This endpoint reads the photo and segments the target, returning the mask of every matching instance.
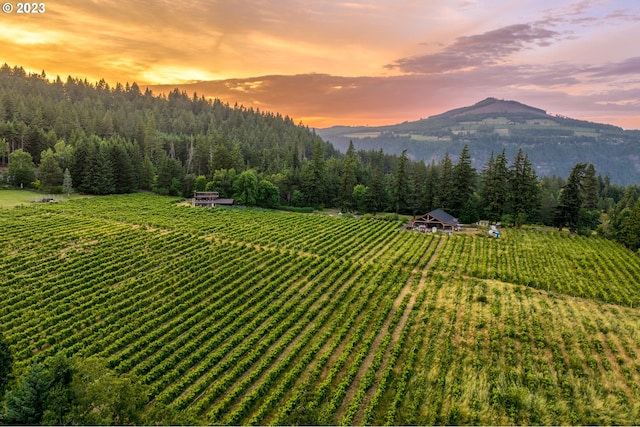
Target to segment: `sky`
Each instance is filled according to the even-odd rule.
[[[628,129],[640,129],[640,0],[308,0],[47,0],[38,4],[39,13],[18,13],[18,2],[4,0],[0,17],[0,62],[63,79],[70,75],[94,82],[104,79],[111,85],[137,82],[142,89],[149,87],[157,94],[177,88],[185,92],[284,115],[315,129],[335,125],[383,125],[415,120],[476,103],[488,97],[518,101],[556,114],[584,120],[613,124]]]

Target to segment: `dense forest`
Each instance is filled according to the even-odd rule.
[[[448,153],[440,162],[411,161],[405,150],[399,155],[384,154],[381,150],[356,151],[352,142],[344,155],[308,128],[286,116],[235,106],[174,90],[167,95],[156,96],[149,90],[142,92],[137,83],[111,86],[104,81],[93,83],[70,77],[49,79],[44,71],[37,75],[6,64],[0,67],[0,167],[3,185],[34,188],[59,193],[75,191],[92,194],[126,193],[142,190],[188,197],[196,190],[214,190],[242,205],[289,209],[332,207],[347,212],[373,213],[386,212],[416,215],[438,208],[445,209],[464,223],[485,219],[517,226],[527,223],[553,225],[586,234],[596,230],[635,249],[640,248],[640,185],[614,185],[609,178],[598,175],[593,165],[578,163],[568,177],[538,177],[528,155],[520,149],[510,163],[504,150],[492,154],[480,171],[474,168],[466,144],[454,160]]]

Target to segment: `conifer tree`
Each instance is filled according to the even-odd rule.
[[[514,222],[519,225],[526,221],[530,222],[536,219],[538,215],[540,203],[539,189],[536,175],[527,156],[520,149],[509,171],[510,207],[510,212],[513,216]]]
[[[588,163],[585,169],[582,186],[583,194],[584,194],[583,207],[588,210],[592,211],[597,209],[598,193],[598,182],[594,165],[590,163]]]
[[[66,168],[63,175],[63,192],[69,197],[71,192],[73,188],[72,179],[70,172],[68,168]]]
[[[6,164],[7,160],[7,156],[9,152],[9,144],[6,138],[0,137],[0,167],[4,167]]]
[[[325,193],[326,187],[326,168],[323,149],[322,145],[320,141],[316,141],[314,145],[313,156],[311,162],[309,162],[303,170],[302,179],[303,192],[310,206],[318,207],[324,204],[327,198]]]
[[[352,141],[350,141],[349,147],[343,160],[339,194],[341,208],[344,212],[354,208],[353,197],[353,190],[357,183],[356,169],[357,165],[357,159],[354,146]]]
[[[411,213],[414,215],[427,212],[428,176],[429,172],[423,160],[415,163],[411,169],[411,179],[412,183],[411,188],[410,203]]]
[[[15,386],[15,387],[7,392],[5,400],[6,410],[6,421],[10,424],[40,424],[44,412],[45,402],[49,390],[50,382],[46,371],[42,365],[35,362],[27,372]]]
[[[435,208],[438,208],[446,210],[452,206],[452,199],[454,190],[453,179],[453,165],[450,157],[447,152],[440,164],[441,173],[439,179],[437,196],[435,199]]]
[[[567,225],[571,232],[576,232],[580,225],[580,211],[583,201],[581,190],[581,183],[586,165],[583,163],[578,163],[572,170],[567,180],[566,184],[561,191],[559,203],[556,212],[556,224],[561,231]]]
[[[487,219],[492,222],[496,222],[500,220],[507,209],[507,205],[509,198],[509,187],[507,161],[504,149],[495,159],[492,154],[486,165],[481,178],[482,183],[481,188],[481,202]]]
[[[387,195],[387,190],[385,185],[384,166],[384,155],[381,149],[377,152],[372,152],[371,169],[371,184],[369,190],[369,205],[374,213],[382,211],[387,205],[388,196]]]
[[[405,149],[400,156],[394,178],[393,201],[394,209],[396,213],[404,212],[407,208],[410,194],[407,150]]]
[[[428,212],[436,209],[435,203],[437,196],[438,184],[439,178],[438,173],[438,169],[434,161],[432,161],[428,168],[426,181],[425,184],[425,192],[424,196],[425,200],[424,211]]]
[[[464,208],[469,206],[469,202],[473,195],[475,187],[476,175],[476,171],[472,166],[469,150],[466,144],[460,154],[458,161],[452,170],[453,178],[453,184],[451,199],[450,208],[452,216],[459,217],[462,213]]]

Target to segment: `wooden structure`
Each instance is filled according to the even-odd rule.
[[[225,205],[229,206],[234,204],[234,199],[230,198],[220,198],[218,192],[194,192],[193,206],[208,207],[214,207],[220,205]]]
[[[446,212],[440,209],[436,209],[412,221],[412,229],[425,232],[434,230],[447,231],[457,231],[461,229],[457,218],[455,218]]]

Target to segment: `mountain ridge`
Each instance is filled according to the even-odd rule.
[[[608,174],[613,182],[623,184],[640,183],[640,131],[623,129],[617,126],[580,120],[558,115],[551,115],[542,109],[511,100],[505,100],[489,97],[470,106],[457,108],[419,120],[383,126],[338,126],[315,130],[319,135],[344,153],[351,140],[357,149],[370,150],[381,150],[393,154],[400,154],[404,149],[413,160],[439,161],[447,154],[454,156],[468,144],[475,168],[482,168],[492,153],[500,152],[503,148],[512,157],[520,148],[529,156],[539,176],[549,175],[567,176],[573,166],[580,162],[592,163],[603,176]]]

